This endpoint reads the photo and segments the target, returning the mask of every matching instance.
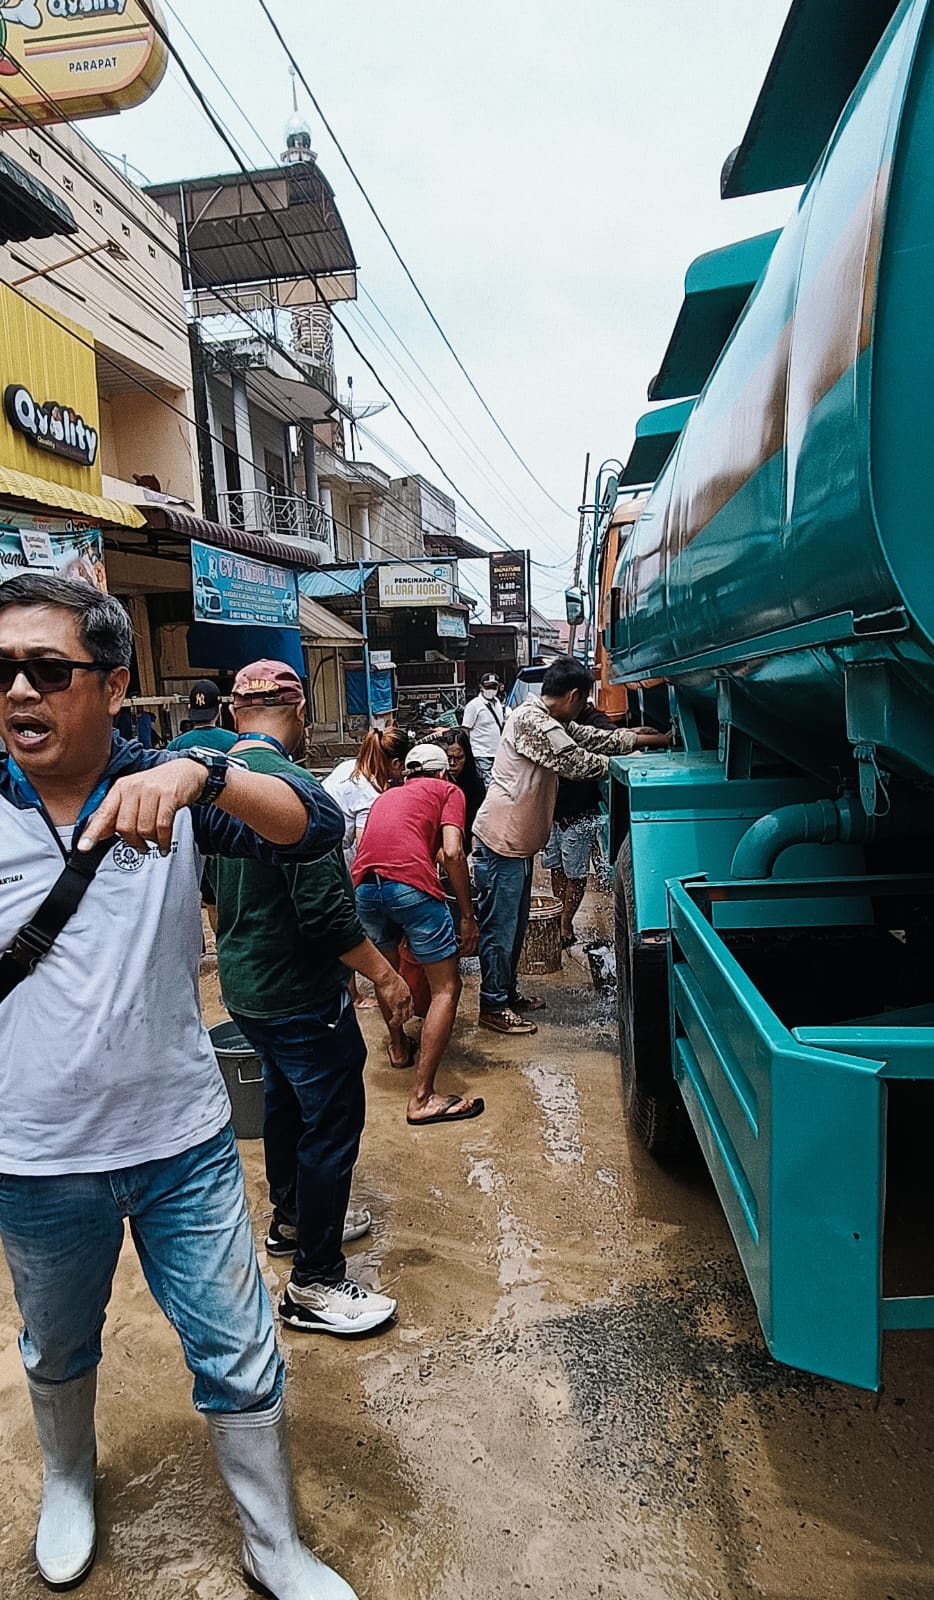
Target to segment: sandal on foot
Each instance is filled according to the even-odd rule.
[[[480,1116],[485,1108],[483,1098],[475,1098],[468,1101],[460,1111],[453,1111],[453,1107],[465,1102],[466,1097],[455,1095],[446,1098],[445,1109],[439,1112],[426,1117],[414,1118],[407,1116],[407,1123],[414,1127],[473,1119]]]

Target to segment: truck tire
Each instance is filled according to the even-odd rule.
[[[637,946],[634,937],[634,877],[631,840],[627,834],[617,856],[614,892],[620,1060],[624,1107],[627,1120],[649,1153],[659,1157],[679,1155],[686,1145],[689,1125],[686,1112],[671,1070],[667,956],[666,946]]]

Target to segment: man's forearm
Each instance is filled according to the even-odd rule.
[[[217,807],[245,824],[262,838],[275,845],[288,846],[299,844],[308,828],[309,814],[307,804],[298,791],[278,776],[257,773],[230,766],[224,790],[216,802]],[[327,810],[327,817],[334,821],[340,816],[329,797],[322,790],[320,798]],[[341,817],[339,834],[335,844],[343,835],[343,821]],[[312,797],[319,802],[318,792]]]
[[[340,954],[339,960],[354,972],[376,983],[394,970],[386,959],[369,939],[365,938],[361,943]]]

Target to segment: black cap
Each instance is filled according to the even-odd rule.
[[[500,685],[500,681],[495,674],[489,673],[480,678],[480,687],[487,688],[493,687],[497,689]]]
[[[220,691],[217,684],[211,680],[201,679],[194,684],[189,694],[189,717],[196,726],[210,724],[216,719],[220,706]]]

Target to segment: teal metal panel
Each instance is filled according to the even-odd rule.
[[[696,395],[707,381],[774,249],[780,233],[772,232],[736,242],[698,257],[690,266],[685,278],[685,297],[657,376],[650,383],[647,396],[652,402]]]
[[[777,1360],[871,1390],[879,1385],[882,1326],[881,1274],[885,1091],[878,1064],[855,1056],[809,1048],[795,1040],[768,1007],[681,884],[671,884],[669,895],[673,1054],[676,1076],[750,1283],[767,1344]]]
[[[726,199],[805,183],[815,166],[839,116],[899,4],[899,0],[793,0],[780,39],[742,141],[725,164],[720,191]]]
[[[666,883],[671,879],[702,875],[712,879],[728,879],[734,849],[749,826],[763,815],[783,806],[822,798],[826,792],[805,778],[790,776],[728,781],[714,751],[689,755],[676,752],[612,758],[611,779],[625,788],[633,858],[636,926],[639,935],[667,928]],[[808,925],[814,922],[849,925],[870,921],[869,907],[850,900],[797,901],[791,919],[785,904],[751,907],[742,901],[722,907],[723,927]],[[778,862],[777,876],[815,879],[863,871],[863,852],[848,846],[799,846],[785,852]]]
[[[694,402],[692,398],[645,413],[637,421],[633,448],[618,482],[620,487],[648,484],[655,482],[676,444],[691,412]]]

